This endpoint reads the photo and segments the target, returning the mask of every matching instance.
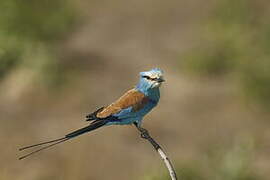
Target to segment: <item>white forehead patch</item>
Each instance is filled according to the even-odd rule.
[[[146,75],[152,78],[158,78],[163,77],[163,73],[160,71],[156,71],[153,70],[145,72],[145,76]]]
[[[155,68],[149,71],[141,72],[140,75],[143,76],[149,76],[151,78],[155,79],[156,78],[161,79],[159,78],[163,79],[163,71],[162,70],[158,68]]]

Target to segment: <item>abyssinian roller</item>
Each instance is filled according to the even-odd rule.
[[[158,104],[160,97],[160,92],[159,88],[164,81],[163,72],[160,68],[154,68],[149,71],[141,72],[139,81],[135,88],[128,91],[122,96],[117,100],[108,106],[102,107],[86,116],[86,121],[90,121],[89,125],[85,127],[70,133],[61,138],[28,146],[19,149],[20,151],[34,147],[43,145],[47,145],[26,155],[19,158],[19,159],[23,159],[31,155],[40,151],[48,148],[83,134],[94,130],[103,126],[135,124],[139,129],[145,115],[151,111]]]

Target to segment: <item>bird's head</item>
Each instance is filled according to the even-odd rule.
[[[163,82],[165,81],[163,77],[163,72],[162,70],[158,68],[154,68],[149,71],[143,72],[140,73],[140,83],[141,83],[147,88],[155,88],[160,87]]]

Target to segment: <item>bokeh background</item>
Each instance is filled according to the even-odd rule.
[[[164,148],[175,165],[180,179],[188,180],[265,180],[270,178],[269,150],[270,146],[270,29],[269,19],[270,15],[270,4],[268,0],[171,0],[167,1],[157,0],[138,0],[134,1],[114,0],[79,0],[75,1],[59,0],[0,0],[0,123],[0,180],[93,180],[97,179],[148,180],[162,180],[169,179],[167,172],[160,158],[146,141],[142,140],[134,127],[128,126],[105,127],[22,161],[17,160],[22,153],[18,152],[18,147],[60,137],[71,131],[86,125],[84,118],[87,113],[113,101],[137,83],[139,72],[155,67],[164,69],[166,82],[161,89],[162,96],[159,106],[145,118],[143,125]]]

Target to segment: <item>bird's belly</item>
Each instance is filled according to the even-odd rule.
[[[137,112],[139,115],[143,117],[144,116],[152,110],[156,105],[157,104],[148,103],[150,104],[148,104],[142,109]]]

